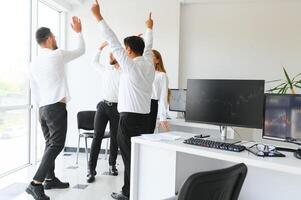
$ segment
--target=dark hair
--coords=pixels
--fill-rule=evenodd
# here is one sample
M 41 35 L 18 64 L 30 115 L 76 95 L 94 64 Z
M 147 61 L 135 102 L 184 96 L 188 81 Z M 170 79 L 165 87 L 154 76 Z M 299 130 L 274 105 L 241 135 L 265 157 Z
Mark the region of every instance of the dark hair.
M 130 48 L 135 54 L 139 55 L 143 55 L 144 50 L 145 46 L 144 40 L 140 37 L 136 36 L 131 36 L 124 39 L 124 44 L 125 46 Z
M 36 32 L 36 40 L 38 44 L 42 44 L 50 37 L 51 33 L 50 29 L 45 27 L 43 27 L 39 28 Z

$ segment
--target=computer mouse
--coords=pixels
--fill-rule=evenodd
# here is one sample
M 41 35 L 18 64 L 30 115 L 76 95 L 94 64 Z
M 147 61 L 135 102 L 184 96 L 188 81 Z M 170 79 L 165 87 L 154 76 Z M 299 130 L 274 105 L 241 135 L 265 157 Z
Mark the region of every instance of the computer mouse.
M 299 159 L 301 159 L 301 149 L 299 149 L 294 152 L 294 156 Z

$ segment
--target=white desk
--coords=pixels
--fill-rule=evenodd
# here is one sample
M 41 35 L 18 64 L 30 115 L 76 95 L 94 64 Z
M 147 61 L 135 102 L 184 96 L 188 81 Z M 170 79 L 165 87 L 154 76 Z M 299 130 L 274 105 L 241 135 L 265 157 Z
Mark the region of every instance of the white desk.
M 140 137 L 132 138 L 131 180 L 131 200 L 158 200 L 173 196 L 178 192 L 185 180 L 193 173 L 223 168 L 231 166 L 237 163 L 245 163 L 248 167 L 248 173 L 240 195 L 241 200 L 301 200 L 301 160 L 294 158 L 292 153 L 285 153 L 287 157 L 283 158 L 264 158 L 258 157 L 246 151 L 239 153 L 207 148 L 184 144 L 183 140 L 192 136 L 191 133 L 177 132 L 170 132 L 169 134 L 181 135 L 184 138 L 176 141 L 162 141 L 156 142 L 145 140 Z

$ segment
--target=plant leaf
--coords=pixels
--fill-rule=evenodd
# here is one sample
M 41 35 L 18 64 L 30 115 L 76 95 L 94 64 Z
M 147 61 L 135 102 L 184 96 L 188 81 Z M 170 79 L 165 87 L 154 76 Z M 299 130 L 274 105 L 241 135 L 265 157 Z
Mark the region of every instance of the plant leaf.
M 296 84 L 294 86 L 301 89 L 301 86 Z
M 294 81 L 295 79 L 296 78 L 301 75 L 301 73 L 297 74 L 296 76 L 294 76 L 292 80 Z
M 288 75 L 288 74 L 285 68 L 283 66 L 283 70 L 287 81 L 291 89 L 293 88 L 292 82 Z
M 286 79 L 288 84 L 290 88 L 293 88 L 292 82 L 285 68 L 283 68 Z
M 288 89 L 290 89 L 288 87 L 284 89 L 283 94 L 286 94 Z
M 284 90 L 287 88 L 288 84 L 286 84 L 279 90 L 279 94 L 283 94 Z
M 267 90 L 267 92 L 272 92 L 282 89 L 280 88 L 275 88 Z
M 282 88 L 283 85 L 287 83 L 282 83 L 278 85 L 273 88 L 272 88 L 267 91 L 274 91 Z

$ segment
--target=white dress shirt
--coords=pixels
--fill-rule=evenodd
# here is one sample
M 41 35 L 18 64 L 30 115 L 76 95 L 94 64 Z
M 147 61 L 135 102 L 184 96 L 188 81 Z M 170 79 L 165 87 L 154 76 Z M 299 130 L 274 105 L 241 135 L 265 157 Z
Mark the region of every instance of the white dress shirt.
M 83 37 L 80 32 L 78 35 L 79 44 L 77 49 L 70 51 L 58 49 L 54 50 L 42 48 L 40 54 L 35 58 L 34 58 L 29 67 L 30 84 L 33 100 L 33 104 L 37 105 L 40 107 L 47 105 L 53 104 L 59 102 L 63 100 L 67 103 L 70 99 L 69 92 L 66 78 L 65 73 L 65 64 L 79 57 L 84 54 L 85 50 L 85 45 Z
M 102 87 L 103 85 L 102 96 L 103 100 L 105 100 L 111 102 L 117 103 L 118 101 L 119 82 L 120 76 L 120 70 L 115 69 L 115 67 L 111 66 L 105 66 L 99 63 L 99 59 L 100 57 L 101 51 L 98 51 L 95 56 L 93 60 L 93 64 L 96 70 L 100 73 L 102 80 Z
M 113 54 L 116 59 L 120 65 L 121 70 L 120 79 L 119 91 L 118 104 L 118 112 L 129 112 L 133 113 L 146 114 L 150 113 L 150 106 L 152 90 L 152 84 L 155 76 L 155 72 L 152 55 L 152 45 L 153 37 L 151 29 L 147 29 L 145 36 L 145 49 L 143 55 L 134 59 L 129 58 L 126 52 L 119 41 L 114 33 L 108 26 L 104 20 L 100 20 L 99 25 L 100 31 L 105 40 L 109 43 Z
M 155 76 L 155 78 L 152 87 L 152 95 L 151 99 L 158 100 L 159 105 L 158 108 L 158 112 L 159 120 L 162 121 L 166 121 L 167 117 L 168 105 L 168 78 L 166 74 L 167 73 L 156 71 Z

